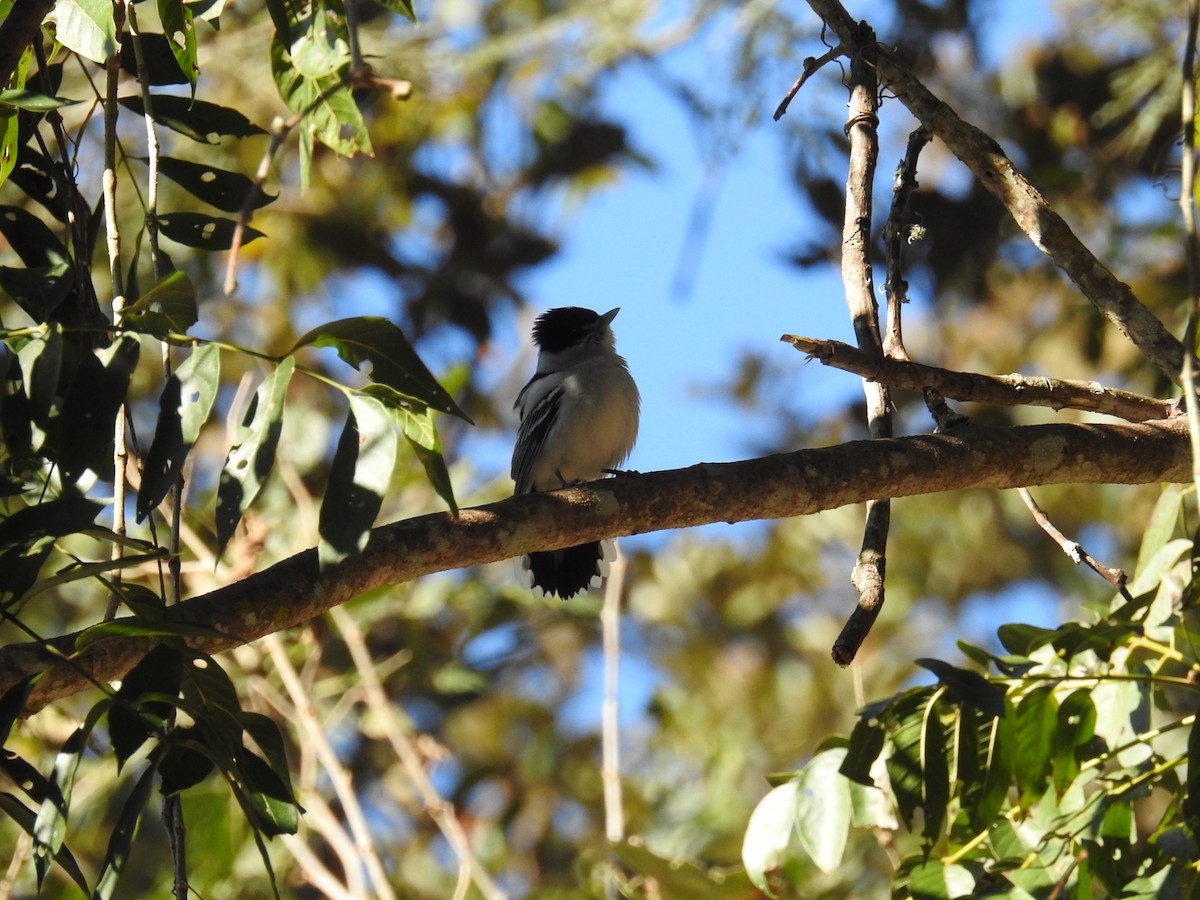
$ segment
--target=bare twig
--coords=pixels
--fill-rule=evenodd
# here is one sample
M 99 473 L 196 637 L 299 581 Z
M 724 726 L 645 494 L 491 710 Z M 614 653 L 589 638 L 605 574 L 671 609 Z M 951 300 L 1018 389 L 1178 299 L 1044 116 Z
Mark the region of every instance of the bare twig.
M 1055 409 L 1078 409 L 1112 416 L 1133 422 L 1151 421 L 1172 418 L 1181 414 L 1176 401 L 1153 398 L 1091 382 L 1064 380 L 1014 374 L 995 376 L 949 370 L 913 362 L 871 356 L 845 343 L 783 334 L 781 339 L 823 364 L 898 388 L 920 391 L 930 388 L 951 399 L 1002 406 L 1028 405 Z
M 624 839 L 625 823 L 622 794 L 620 760 L 619 699 L 620 637 L 620 608 L 627 570 L 627 562 L 616 544 L 616 556 L 610 567 L 600 618 L 604 667 L 604 681 L 601 717 L 602 745 L 601 779 L 603 784 L 606 839 L 611 846 L 618 844 Z M 615 900 L 620 895 L 616 869 L 610 864 L 605 873 L 605 892 L 607 900 Z
M 856 35 L 850 68 L 851 100 L 846 132 L 851 142 L 842 248 L 842 278 L 859 350 L 869 355 L 882 356 L 883 351 L 870 255 L 870 244 L 873 203 L 873 182 L 878 153 L 877 127 L 878 89 L 874 60 L 876 46 L 873 33 L 864 22 Z M 850 579 L 859 593 L 857 605 L 833 645 L 832 658 L 843 667 L 852 661 L 880 611 L 885 598 L 886 548 L 890 524 L 890 500 L 885 498 L 868 500 L 862 546 Z M 886 385 L 863 379 L 870 437 L 877 439 L 892 437 L 891 401 Z
M 389 701 L 379 678 L 362 632 L 354 618 L 342 608 L 330 610 L 331 617 L 349 651 L 364 690 L 365 703 L 381 724 L 387 739 L 422 801 L 426 810 L 445 838 L 458 859 L 460 867 L 460 885 L 472 880 L 486 900 L 504 900 L 506 893 L 498 887 L 472 852 L 469 841 L 455 813 L 453 805 L 441 796 L 425 769 L 424 762 L 394 704 Z
M 790 88 L 778 106 L 773 115 L 774 120 L 778 121 L 787 112 L 788 106 L 807 80 L 829 62 L 847 54 L 845 46 L 839 43 L 838 45 L 829 49 L 826 53 L 819 57 L 809 57 L 805 59 L 803 71 Z
M 1019 488 L 1017 492 L 1029 510 L 1038 526 L 1054 541 L 1073 562 L 1086 565 L 1115 587 L 1129 603 L 1133 601 L 1125 586 L 1127 578 L 1122 569 L 1111 569 L 1101 564 L 1085 551 L 1081 544 L 1069 539 L 1053 525 L 1046 514 L 1038 505 L 1027 488 Z
M 1196 104 L 1196 79 L 1195 62 L 1198 26 L 1200 26 L 1200 0 L 1188 0 L 1188 27 L 1182 66 L 1181 120 L 1182 125 L 1180 209 L 1184 225 L 1185 253 L 1188 271 L 1189 311 L 1183 346 L 1192 352 L 1185 353 L 1182 371 L 1183 396 L 1188 417 L 1193 463 L 1193 482 L 1200 493 L 1200 406 L 1196 394 L 1196 366 L 1194 357 L 1197 335 L 1197 320 L 1200 315 L 1200 263 L 1197 258 L 1197 234 L 1195 210 L 1196 168 L 1195 126 Z
M 1184 357 L 1184 345 L 1138 300 L 1128 285 L 1119 280 L 1087 249 L 1062 218 L 1016 168 L 997 143 L 983 131 L 961 119 L 955 111 L 926 88 L 892 52 L 880 46 L 875 60 L 881 82 L 977 176 L 982 184 L 999 199 L 1028 238 L 1060 267 L 1096 309 L 1174 382 L 1179 383 Z M 853 54 L 859 43 L 858 26 L 838 0 L 807 0 L 809 4 Z
M 104 167 L 102 181 L 105 213 L 106 235 L 112 295 L 112 319 L 115 324 L 119 322 L 125 305 L 120 233 L 117 215 L 117 161 L 116 157 L 118 112 L 117 91 L 120 74 L 120 44 L 105 62 L 106 84 L 104 103 Z M 114 434 L 113 532 L 122 536 L 126 534 L 125 514 L 128 458 L 126 427 L 126 410 L 123 405 L 115 417 Z M 115 32 L 119 36 L 124 30 L 125 2 L 117 0 L 113 7 Z M 120 594 L 115 590 L 109 593 L 105 618 L 114 619 L 120 602 Z M 124 552 L 123 542 L 115 541 L 111 550 L 111 559 L 119 560 Z M 119 568 L 113 573 L 112 584 L 120 585 L 123 575 Z
M 887 322 L 883 338 L 883 352 L 886 357 L 902 360 L 909 359 L 903 340 L 901 323 L 903 305 L 908 302 L 907 291 L 908 285 L 903 275 L 904 249 L 907 243 L 909 206 L 912 194 L 918 186 L 916 176 L 918 156 L 933 135 L 922 125 L 910 134 L 905 155 L 898 166 L 894 178 L 892 203 L 884 228 L 887 275 L 883 286 L 887 302 Z
M 350 774 L 341 763 L 331 745 L 322 724 L 317 720 L 309 694 L 277 635 L 269 635 L 265 642 L 268 653 L 295 708 L 297 718 L 306 740 L 330 779 L 354 838 L 360 863 L 364 866 L 376 894 L 382 900 L 392 900 L 395 896 L 377 853 L 356 791 Z

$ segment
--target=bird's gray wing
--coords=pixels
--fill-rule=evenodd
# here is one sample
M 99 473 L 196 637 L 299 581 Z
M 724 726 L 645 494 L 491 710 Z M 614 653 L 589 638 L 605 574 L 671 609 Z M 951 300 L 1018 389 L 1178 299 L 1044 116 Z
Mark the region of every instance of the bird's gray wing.
M 520 494 L 534 490 L 531 482 L 534 465 L 557 418 L 563 395 L 561 382 L 545 393 L 522 417 L 512 460 L 511 474 L 516 484 L 516 492 Z M 531 381 L 522 392 L 529 390 L 536 383 Z M 518 407 L 522 399 L 518 397 Z

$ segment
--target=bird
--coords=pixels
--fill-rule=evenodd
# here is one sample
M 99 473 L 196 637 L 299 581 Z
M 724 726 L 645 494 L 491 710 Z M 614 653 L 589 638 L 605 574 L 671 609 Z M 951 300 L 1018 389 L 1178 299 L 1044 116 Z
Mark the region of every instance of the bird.
M 549 309 L 536 319 L 531 335 L 538 350 L 536 373 L 518 394 L 514 406 L 521 420 L 510 467 L 516 495 L 551 490 L 598 479 L 613 472 L 629 457 L 638 433 L 640 401 L 638 390 L 625 359 L 617 354 L 611 324 L 620 308 L 601 314 L 579 306 Z M 558 550 L 531 552 L 525 560 L 533 588 L 565 600 L 599 583 L 605 573 L 606 553 L 600 541 Z

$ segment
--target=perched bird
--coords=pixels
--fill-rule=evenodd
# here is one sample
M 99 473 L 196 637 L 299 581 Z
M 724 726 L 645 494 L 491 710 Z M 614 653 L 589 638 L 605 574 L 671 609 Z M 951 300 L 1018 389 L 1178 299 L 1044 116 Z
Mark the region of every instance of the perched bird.
M 623 463 L 631 451 L 637 436 L 640 398 L 626 361 L 616 353 L 610 324 L 620 309 L 600 315 L 589 309 L 571 307 L 548 310 L 536 319 L 532 335 L 539 352 L 536 372 L 514 402 L 521 421 L 511 467 L 517 494 L 550 490 L 597 479 Z M 527 559 L 533 587 L 566 600 L 600 581 L 604 556 L 600 541 L 560 550 L 531 553 Z

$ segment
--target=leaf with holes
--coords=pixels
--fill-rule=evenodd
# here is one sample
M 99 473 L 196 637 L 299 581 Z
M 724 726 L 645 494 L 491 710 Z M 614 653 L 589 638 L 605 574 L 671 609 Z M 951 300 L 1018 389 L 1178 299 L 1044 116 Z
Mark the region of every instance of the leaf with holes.
M 170 239 L 186 246 L 206 250 L 226 250 L 231 247 L 237 224 L 235 220 L 192 212 L 176 212 L 160 216 L 159 223 L 161 233 Z M 243 229 L 242 245 L 247 244 L 256 239 L 264 236 L 263 232 L 248 226 Z
M 240 138 L 266 134 L 266 131 L 253 123 L 239 111 L 209 102 L 171 95 L 155 95 L 152 104 L 154 121 L 195 141 L 209 144 L 218 143 L 224 136 Z M 140 116 L 145 114 L 144 104 L 140 96 L 120 98 L 120 103 Z
M 250 178 L 243 174 L 222 169 L 213 166 L 170 157 L 162 157 L 159 161 L 160 172 L 197 198 L 225 212 L 236 213 L 249 201 L 252 209 L 258 209 L 277 198 L 263 192 Z
M 218 556 L 222 553 L 246 511 L 255 500 L 273 465 L 281 431 L 285 397 L 295 366 L 295 359 L 288 355 L 276 368 L 273 374 L 261 385 L 249 404 L 226 460 L 220 477 L 216 514 L 217 548 Z
M 192 12 L 182 0 L 157 0 L 160 21 L 165 32 L 164 36 L 180 70 L 192 85 L 193 91 L 199 74 L 196 39 Z
M 156 86 L 189 84 L 189 78 L 180 67 L 170 41 L 162 33 L 144 32 L 140 36 L 141 50 L 149 83 Z M 130 33 L 121 34 L 121 65 L 123 70 L 131 76 L 137 77 L 137 58 Z
M 202 345 L 194 350 L 185 362 L 166 381 L 161 395 L 159 417 L 153 441 L 146 457 L 142 484 L 138 493 L 137 518 L 139 522 L 158 506 L 177 481 L 184 462 L 211 410 L 219 386 L 220 350 L 214 345 Z
M 328 486 L 320 508 L 319 523 L 320 540 L 318 555 L 322 570 L 366 549 L 370 532 L 383 501 L 395 465 L 397 438 L 396 429 L 391 415 L 383 404 L 371 397 L 355 394 L 350 397 L 350 410 L 332 462 Z

